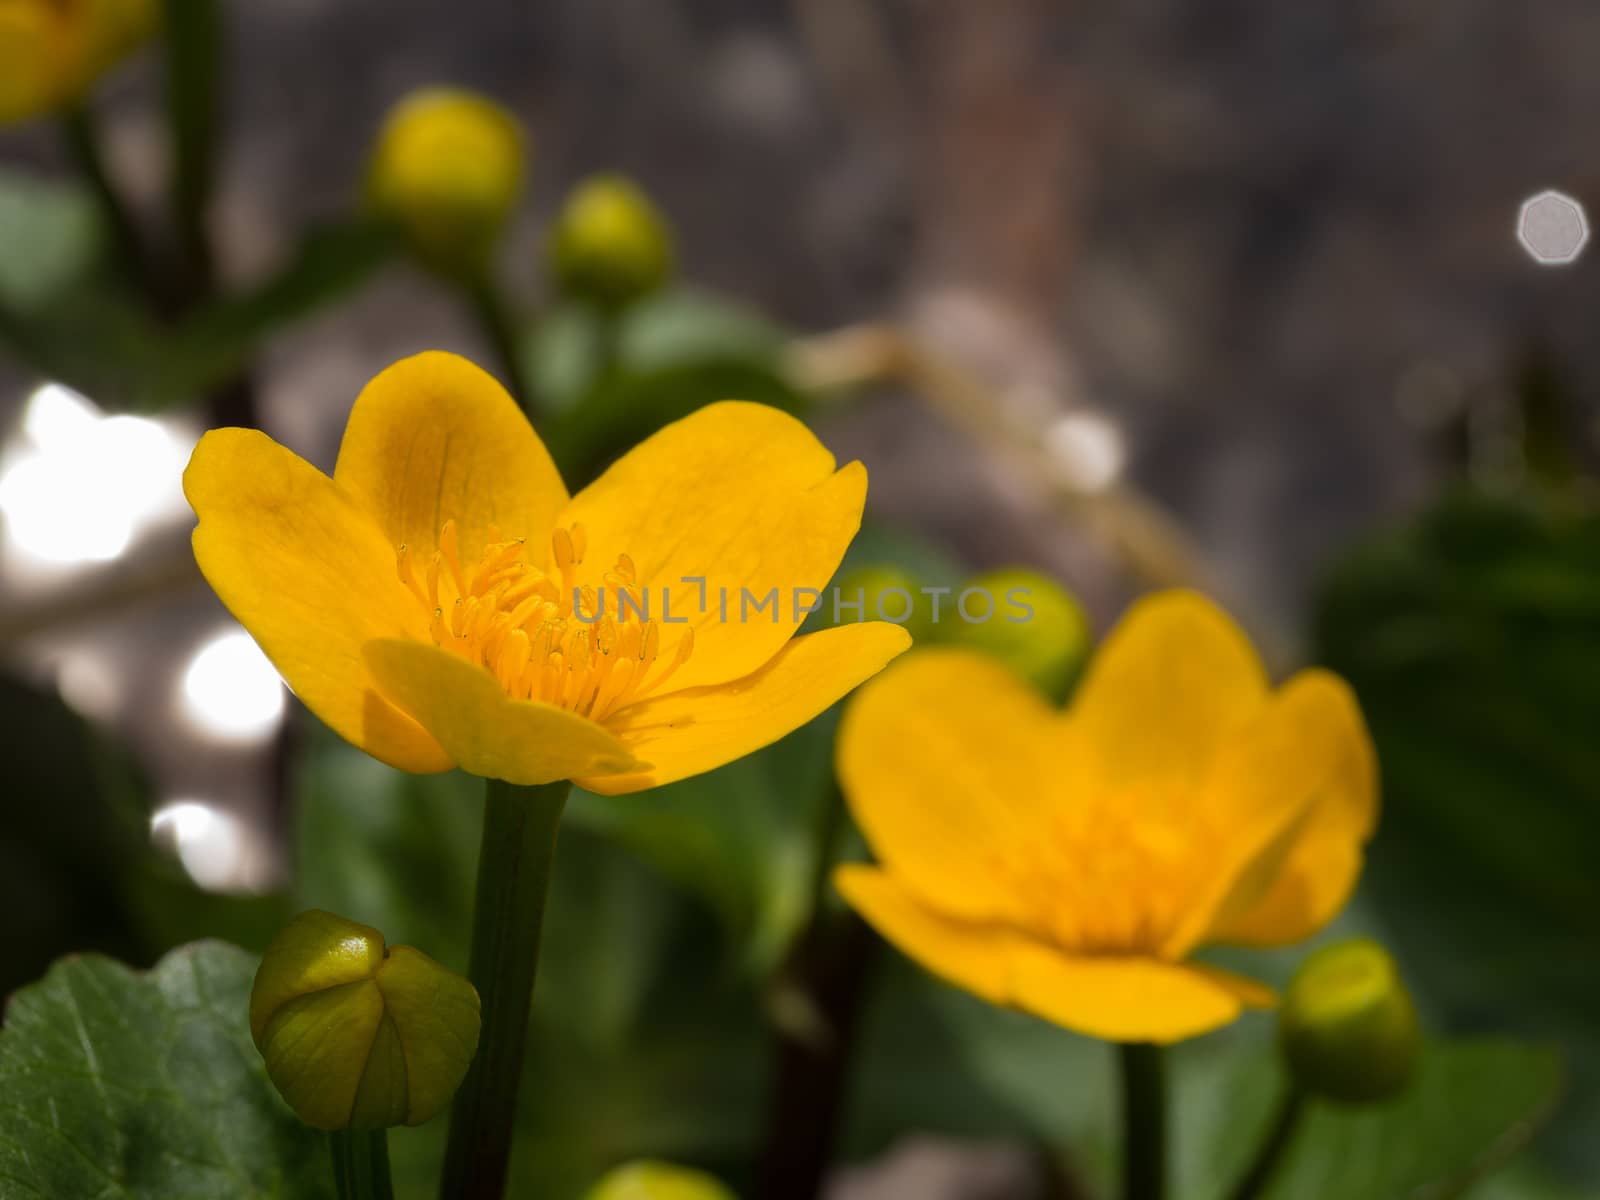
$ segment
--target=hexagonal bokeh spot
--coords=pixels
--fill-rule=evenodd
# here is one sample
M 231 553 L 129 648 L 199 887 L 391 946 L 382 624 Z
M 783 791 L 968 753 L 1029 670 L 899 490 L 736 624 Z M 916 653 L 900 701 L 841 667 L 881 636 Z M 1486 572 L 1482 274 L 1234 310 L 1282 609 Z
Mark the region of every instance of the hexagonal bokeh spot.
M 1521 207 L 1517 229 L 1518 239 L 1531 257 L 1543 265 L 1563 265 L 1574 262 L 1588 241 L 1589 231 L 1583 207 L 1578 201 L 1560 192 L 1547 190 L 1526 200 Z

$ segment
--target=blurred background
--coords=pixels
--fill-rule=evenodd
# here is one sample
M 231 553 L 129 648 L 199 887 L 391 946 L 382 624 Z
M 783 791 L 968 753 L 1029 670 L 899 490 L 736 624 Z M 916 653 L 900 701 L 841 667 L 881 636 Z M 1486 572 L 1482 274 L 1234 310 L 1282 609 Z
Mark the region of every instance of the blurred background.
M 453 812 L 457 782 L 401 780 L 343 751 L 301 711 L 194 570 L 179 474 L 201 429 L 250 422 L 327 470 L 354 396 L 382 366 L 427 347 L 459 351 L 503 374 L 502 349 L 452 284 L 365 239 L 358 219 L 372 143 L 387 111 L 413 88 L 442 83 L 483 90 L 524 123 L 531 152 L 526 194 L 498 250 L 495 270 L 572 485 L 671 415 L 731 389 L 798 408 L 837 454 L 870 468 L 869 526 L 853 563 L 891 562 L 929 582 L 1016 563 L 1040 568 L 1076 593 L 1102 631 L 1139 589 L 1191 582 L 1219 596 L 1266 647 L 1276 670 L 1325 661 L 1355 682 L 1379 742 L 1389 811 L 1352 924 L 1388 935 L 1441 1031 L 1511 1033 L 1562 1046 L 1567 1084 L 1559 1115 L 1495 1196 L 1594 1196 L 1600 1174 L 1586 1131 L 1600 1118 L 1600 750 L 1600 544 L 1592 478 L 1600 453 L 1600 257 L 1575 241 L 1571 262 L 1542 263 L 1523 205 L 1549 189 L 1596 210 L 1600 10 L 1588 1 L 1386 0 L 1282 6 L 1152 0 L 1107 8 L 1024 0 L 554 0 L 548 3 L 287 0 L 223 4 L 204 301 L 181 315 L 143 313 L 103 264 L 109 237 L 56 119 L 0 126 L 0 631 L 6 796 L 0 817 L 0 992 L 36 978 L 59 953 L 95 947 L 144 964 L 181 939 L 212 934 L 257 947 L 293 897 L 447 940 L 475 835 Z M 575 814 L 572 887 L 612 897 L 671 890 L 673 941 L 607 901 L 619 938 L 686 946 L 722 992 L 754 987 L 772 1003 L 805 913 L 804 813 L 780 817 L 793 774 L 779 758 L 716 785 L 747 806 L 719 849 L 712 895 L 682 885 L 705 864 L 673 839 L 701 815 L 702 793 L 665 800 L 648 823 L 598 800 Z M 971 1013 L 890 1024 L 926 1058 L 940 1044 L 976 1072 L 944 1080 L 951 1103 L 863 1067 L 835 1184 L 842 1198 L 1032 1195 L 1035 1156 L 1004 1115 L 1067 1123 L 1067 1082 L 1023 1079 L 954 1032 Z M 606 381 L 584 376 L 589 332 L 548 282 L 549 232 L 575 182 L 597 171 L 623 171 L 645 190 L 673 230 L 678 278 L 629 316 Z M 192 250 L 166 221 L 175 162 L 160 51 L 147 48 L 104 79 L 91 98 L 104 166 L 156 258 Z M 658 1128 L 660 1103 L 606 1075 L 587 1099 L 594 1160 L 663 1145 L 743 1179 L 751 1152 L 735 1134 Z M 808 730 L 778 748 L 819 779 L 827 774 L 828 731 Z M 661 984 L 626 989 L 610 972 L 615 1036 Z M 760 1093 L 761 1053 L 753 1048 L 723 1103 Z M 583 1040 L 550 1015 L 552 1038 L 596 1075 Z

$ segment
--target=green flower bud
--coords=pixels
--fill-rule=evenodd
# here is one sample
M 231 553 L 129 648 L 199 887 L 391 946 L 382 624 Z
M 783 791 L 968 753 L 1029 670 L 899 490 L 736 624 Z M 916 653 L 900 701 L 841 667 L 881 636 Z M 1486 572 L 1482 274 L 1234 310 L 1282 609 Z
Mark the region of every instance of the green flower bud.
M 993 570 L 967 580 L 950 599 L 950 614 L 941 613 L 940 630 L 950 644 L 966 646 L 993 655 L 1057 703 L 1064 701 L 1088 655 L 1093 640 L 1089 620 L 1075 597 L 1052 578 L 1032 569 L 1016 567 Z
M 276 935 L 264 954 L 251 994 L 250 1023 L 253 1040 L 265 1059 L 268 1075 L 291 1108 L 307 1123 L 323 1130 L 366 1129 L 425 1122 L 445 1106 L 461 1083 L 477 1046 L 480 1029 L 480 999 L 470 983 L 410 946 L 387 947 L 379 931 L 318 909 L 300 913 Z
M 1296 1083 L 1308 1093 L 1352 1105 L 1389 1099 L 1404 1090 L 1415 1073 L 1420 1054 L 1420 1034 L 1413 1002 L 1388 951 L 1371 939 L 1357 938 L 1330 945 L 1313 954 L 1299 969 L 1287 988 L 1279 1014 L 1279 1045 Z
M 560 288 L 571 295 L 607 307 L 619 307 L 637 300 L 660 286 L 672 271 L 673 249 L 670 229 L 651 199 L 629 179 L 615 174 L 601 174 L 585 180 L 572 191 L 555 226 L 551 251 L 551 270 Z
M 586 1200 L 736 1200 L 733 1193 L 710 1174 L 661 1162 L 641 1161 L 617 1168 L 607 1174 L 586 1196 Z
M 916 643 L 926 642 L 934 634 L 933 598 L 923 591 L 921 582 L 905 571 L 892 565 L 871 565 L 849 571 L 836 582 L 834 590 L 825 593 L 821 600 L 821 611 L 831 624 L 847 624 L 883 620 L 902 625 Z M 948 619 L 949 595 L 944 595 L 940 616 L 941 622 Z
M 411 93 L 392 109 L 379 134 L 369 170 L 368 197 L 374 212 L 395 225 L 413 252 L 427 265 L 450 276 L 473 278 L 485 270 L 494 246 L 518 201 L 525 170 L 524 134 L 514 115 L 482 95 L 461 89 L 431 88 Z

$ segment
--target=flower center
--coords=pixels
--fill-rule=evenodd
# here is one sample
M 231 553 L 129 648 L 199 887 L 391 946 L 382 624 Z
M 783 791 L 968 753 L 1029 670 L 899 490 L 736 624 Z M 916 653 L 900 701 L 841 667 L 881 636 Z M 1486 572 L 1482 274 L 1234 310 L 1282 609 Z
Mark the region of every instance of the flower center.
M 524 561 L 525 539 L 504 540 L 494 528 L 476 564 L 462 564 L 455 521 L 446 521 L 440 531 L 437 550 L 425 560 L 402 544 L 397 551 L 398 576 L 426 612 L 433 643 L 487 669 L 511 698 L 552 704 L 598 720 L 659 690 L 692 653 L 692 630 L 686 625 L 673 654 L 661 661 L 661 621 L 650 620 L 631 557 L 623 553 L 601 577 L 601 589 L 579 582 L 588 540 L 582 525 L 556 529 L 552 537 L 553 574 Z
M 1183 820 L 1152 819 L 1137 796 L 1121 796 L 1072 809 L 1062 815 L 1052 836 L 1015 868 L 1018 885 L 1056 942 L 1072 952 L 1090 956 L 1157 952 L 1195 901 L 1217 856 L 1214 833 L 1192 815 L 1192 806 L 1182 805 Z

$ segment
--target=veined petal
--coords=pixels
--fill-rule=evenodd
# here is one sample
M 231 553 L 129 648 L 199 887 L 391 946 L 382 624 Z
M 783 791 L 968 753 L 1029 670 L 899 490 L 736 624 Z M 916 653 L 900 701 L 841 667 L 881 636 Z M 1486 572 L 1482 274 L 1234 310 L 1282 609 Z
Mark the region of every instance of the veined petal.
M 555 517 L 567 500 L 567 492 L 546 449 L 510 395 L 493 377 L 461 356 L 435 351 L 400 360 L 376 376 L 357 398 L 346 427 L 333 478 L 373 517 L 393 549 L 402 544 L 431 555 L 443 522 L 454 519 L 463 553 L 475 558 L 495 524 L 506 538 L 526 537 L 531 564 L 545 566 Z
M 1074 957 L 1004 926 L 952 920 L 923 906 L 888 873 L 871 867 L 847 866 L 835 872 L 836 885 L 849 903 L 889 941 L 933 973 L 991 1002 L 1024 1010 L 1085 1035 L 1111 1040 L 1169 1043 L 1210 1031 L 1234 1020 L 1246 1006 L 1265 1006 L 1273 1001 L 1268 988 L 1212 968 L 1130 957 Z
M 1344 905 L 1360 873 L 1364 844 L 1374 831 L 1378 810 L 1378 782 L 1374 751 L 1354 695 L 1343 681 L 1326 671 L 1310 670 L 1293 677 L 1284 687 L 1258 725 L 1222 760 L 1212 791 L 1230 813 L 1244 813 L 1282 802 L 1274 797 L 1300 797 L 1307 812 L 1271 877 L 1258 890 L 1220 909 L 1206 934 L 1207 940 L 1272 945 L 1301 941 L 1326 924 Z
M 424 773 L 447 770 L 453 762 L 431 735 L 381 697 L 361 655 L 362 645 L 376 638 L 427 637 L 421 613 L 396 576 L 393 549 L 372 521 L 326 476 L 258 431 L 230 428 L 207 432 L 196 447 L 184 475 L 185 494 L 199 519 L 192 543 L 199 568 L 228 609 L 253 636 L 299 698 L 335 731 L 373 756 L 403 770 Z
M 365 658 L 384 695 L 424 726 L 468 773 L 527 786 L 586 776 L 638 771 L 646 767 L 615 736 L 593 721 L 553 705 L 509 698 L 488 670 L 425 642 L 385 639 L 369 642 L 364 649 Z
M 1067 766 L 1059 761 L 1058 714 L 1035 690 L 998 662 L 976 652 L 939 648 L 913 652 L 865 686 L 849 705 L 838 735 L 839 776 L 854 817 L 878 859 L 926 905 L 955 918 L 1026 923 L 1048 906 L 1051 896 L 1028 892 L 1042 877 L 1033 867 L 1049 827 L 1057 775 Z
M 1223 611 L 1195 592 L 1169 591 L 1143 599 L 1131 609 L 1095 655 L 1071 708 L 1071 722 L 1093 754 L 1095 769 L 1107 794 L 1137 793 L 1158 810 L 1164 803 L 1185 802 L 1206 779 L 1216 758 L 1231 736 L 1259 713 L 1269 694 L 1264 669 L 1246 637 Z M 1157 819 L 1174 814 L 1154 810 L 1144 816 Z
M 911 638 L 902 628 L 882 621 L 843 626 L 790 640 L 763 668 L 734 683 L 682 690 L 630 706 L 609 717 L 605 726 L 634 753 L 654 765 L 648 772 L 578 780 L 581 786 L 596 793 L 612 795 L 642 790 L 710 770 L 767 745 L 812 719 L 910 645 Z
M 618 461 L 573 499 L 559 518 L 560 525 L 583 524 L 588 536 L 587 562 L 609 566 L 621 553 L 631 556 L 656 618 L 667 604 L 673 619 L 687 618 L 694 631 L 694 652 L 674 679 L 684 689 L 743 678 L 767 663 L 802 623 L 813 590 L 825 588 L 859 526 L 866 488 L 866 470 L 857 462 L 835 472 L 835 459 L 802 423 L 777 409 L 741 401 L 712 404 L 656 433 Z M 665 640 L 662 654 L 670 654 L 674 640 Z

